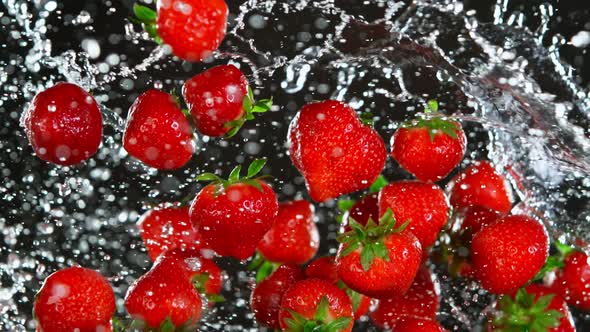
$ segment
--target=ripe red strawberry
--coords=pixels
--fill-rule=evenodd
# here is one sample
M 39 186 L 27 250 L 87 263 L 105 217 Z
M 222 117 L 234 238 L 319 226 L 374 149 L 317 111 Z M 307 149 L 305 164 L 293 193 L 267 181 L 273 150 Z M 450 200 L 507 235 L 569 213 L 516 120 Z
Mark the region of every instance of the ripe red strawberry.
M 429 119 L 420 119 L 403 124 L 394 134 L 391 139 L 392 150 L 391 155 L 403 168 L 414 175 L 421 181 L 437 181 L 443 179 L 459 164 L 465 154 L 466 138 L 461 125 L 457 122 L 437 117 L 433 117 Z M 429 101 L 429 107 L 424 112 L 435 112 L 439 109 L 436 101 Z
M 132 318 L 143 323 L 146 330 L 150 329 L 179 328 L 195 327 L 201 315 L 202 303 L 200 295 L 191 282 L 191 277 L 184 262 L 177 259 L 159 259 L 152 269 L 135 281 L 128 290 L 125 299 L 125 307 Z
M 396 223 L 392 212 L 389 208 L 377 225 L 370 219 L 364 227 L 350 219 L 350 226 L 352 230 L 339 236 L 338 241 L 342 243 L 337 254 L 336 264 L 339 277 L 346 286 L 359 293 L 375 298 L 382 298 L 405 293 L 410 287 L 418 269 L 422 255 L 421 247 L 417 238 L 408 231 L 403 231 L 406 225 L 402 225 L 398 228 L 394 228 Z
M 463 171 L 450 182 L 447 188 L 450 194 L 450 201 L 453 207 L 457 209 L 473 206 L 478 206 L 483 207 L 497 211 L 502 214 L 508 214 L 512 207 L 512 192 L 510 186 L 504 177 L 496 171 L 490 163 L 486 161 L 478 161 Z
M 182 93 L 199 132 L 209 136 L 223 136 L 230 137 L 236 134 L 246 121 L 254 119 L 254 113 L 263 113 L 269 110 L 272 105 L 272 100 L 264 99 L 256 102 L 252 91 L 248 86 L 247 80 L 243 73 L 236 67 L 232 65 L 221 65 L 209 69 L 195 76 L 183 85 Z
M 192 129 L 189 122 L 182 112 L 173 96 L 157 90 L 151 89 L 139 96 L 130 108 L 123 138 L 123 146 L 129 154 L 151 167 L 159 169 L 178 169 L 185 165 L 190 159 L 194 151 Z
M 230 256 L 242 260 L 249 258 L 253 255 L 259 242 L 275 222 L 278 210 L 278 204 L 276 196 L 272 188 L 260 180 L 252 178 L 264 167 L 266 159 L 257 159 L 249 167 L 247 176 L 240 179 L 241 166 L 237 166 L 231 173 L 228 180 L 224 180 L 213 174 L 206 172 L 197 178 L 201 181 L 215 181 L 202 189 L 193 200 L 190 210 L 191 221 L 200 234 L 205 245 L 221 256 Z
M 488 331 L 536 331 L 559 332 L 575 332 L 576 330 L 571 314 L 563 298 L 556 294 L 546 287 L 538 284 L 531 284 L 525 288 L 518 290 L 515 294 L 507 295 L 503 295 L 494 306 L 495 311 L 488 327 Z
M 450 212 L 450 208 L 444 193 L 441 188 L 435 184 L 416 181 L 400 181 L 391 183 L 381 190 L 379 198 L 379 206 L 380 214 L 383 215 L 387 209 L 392 209 L 395 219 L 401 222 L 409 222 L 408 228 L 419 240 L 424 250 L 434 244 L 441 230 L 447 222 Z
M 92 95 L 76 85 L 69 83 L 60 82 L 36 95 L 24 115 L 23 122 L 28 139 L 37 156 L 43 160 L 60 165 L 67 166 L 76 164 L 88 159 L 96 153 L 101 142 L 103 125 L 102 118 L 98 105 Z
M 441 326 L 435 321 L 427 319 L 415 318 L 406 317 L 401 319 L 396 325 L 392 332 L 445 332 L 448 331 Z
M 304 279 L 304 275 L 300 268 L 293 264 L 283 264 L 269 276 L 257 284 L 251 295 L 250 304 L 255 317 L 258 324 L 274 329 L 280 329 L 279 318 L 279 311 L 282 298 L 285 292 L 296 282 Z
M 34 306 L 34 316 L 38 323 L 37 330 L 45 332 L 60 332 L 69 331 L 92 332 L 100 331 L 104 332 L 111 331 L 111 318 L 115 311 L 115 297 L 112 289 L 106 279 L 96 271 L 79 267 L 72 267 L 55 272 L 48 277 L 36 296 Z
M 310 195 L 312 199 L 319 202 L 338 197 L 338 196 L 367 188 L 371 185 L 379 175 L 384 166 L 386 155 L 384 142 L 375 130 L 363 124 L 351 107 L 339 101 L 330 100 L 305 105 L 291 122 L 288 135 L 289 149 L 291 160 L 305 178 Z
M 308 279 L 299 281 L 292 285 L 283 296 L 279 313 L 279 320 L 281 329 L 288 331 L 302 331 L 304 326 L 311 331 L 314 327 L 320 331 L 348 332 L 352 331 L 353 321 L 353 314 L 350 300 L 345 292 L 329 282 L 321 279 Z
M 554 288 L 564 297 L 568 304 L 584 311 L 590 311 L 590 264 L 588 256 L 585 253 L 578 251 L 568 254 L 563 263 L 563 269 L 557 272 L 557 278 L 554 282 Z
M 200 236 L 194 228 L 190 220 L 188 207 L 167 207 L 163 205 L 149 210 L 141 216 L 137 224 L 140 234 L 147 249 L 149 257 L 154 261 L 164 252 L 176 248 L 180 248 L 190 250 L 196 250 L 200 248 Z
M 271 229 L 266 233 L 258 245 L 258 250 L 263 257 L 268 260 L 274 262 L 299 264 L 303 264 L 313 258 L 317 252 L 319 247 L 319 235 L 317 227 L 314 221 L 314 208 L 309 202 L 302 200 L 297 200 L 279 204 L 278 214 L 275 222 Z
M 522 215 L 514 215 L 505 217 L 484 228 L 473 236 L 472 245 L 472 257 L 474 273 L 484 289 L 496 294 L 500 294 L 512 292 L 524 285 L 536 275 L 546 262 L 549 251 L 549 240 L 544 225 L 530 217 Z
M 374 311 L 370 315 L 370 316 L 375 325 L 381 328 L 394 328 L 400 319 L 409 317 L 434 320 L 438 311 L 439 305 L 438 285 L 435 284 L 432 274 L 427 268 L 423 266 L 418 271 L 410 289 L 404 295 L 398 296 L 393 296 L 389 298 L 379 300 L 378 304 Z
M 343 223 L 348 231 L 350 228 L 348 225 L 348 219 L 351 218 L 361 225 L 366 225 L 369 219 L 378 220 L 379 218 L 379 208 L 378 199 L 379 195 L 377 191 L 377 193 L 372 193 L 365 196 L 359 200 L 344 214 Z
M 462 212 L 463 216 L 462 221 L 460 227 L 463 230 L 470 229 L 472 235 L 478 232 L 483 228 L 495 222 L 501 217 L 499 213 L 493 210 L 484 207 L 476 206 L 475 206 L 464 209 Z
M 147 33 L 158 43 L 163 42 L 171 47 L 173 54 L 187 61 L 201 61 L 209 57 L 219 46 L 225 35 L 227 22 L 228 8 L 224 0 L 185 0 L 181 1 L 163 0 L 157 2 L 157 13 L 148 7 L 136 4 L 134 8 L 136 19 L 140 22 Z

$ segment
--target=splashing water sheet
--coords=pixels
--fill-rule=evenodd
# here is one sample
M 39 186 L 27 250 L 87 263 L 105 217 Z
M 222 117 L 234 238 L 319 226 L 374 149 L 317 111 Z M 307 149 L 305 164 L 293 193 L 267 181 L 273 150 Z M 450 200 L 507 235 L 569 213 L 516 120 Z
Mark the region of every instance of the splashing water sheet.
M 255 158 L 269 157 L 265 171 L 274 177 L 272 183 L 280 201 L 307 196 L 304 181 L 289 159 L 285 142 L 290 121 L 303 104 L 315 100 L 334 99 L 348 102 L 357 112 L 370 111 L 376 116 L 376 130 L 388 139 L 398 124 L 417 115 L 429 99 L 437 99 L 445 114 L 462 122 L 469 140 L 464 166 L 472 160 L 491 159 L 511 181 L 519 201 L 513 212 L 531 213 L 543 220 L 553 237 L 590 241 L 590 114 L 589 75 L 590 13 L 585 9 L 538 1 L 359 1 L 351 0 L 295 1 L 265 0 L 229 1 L 228 32 L 219 50 L 203 63 L 188 63 L 173 57 L 165 47 L 156 45 L 131 21 L 133 1 L 95 0 L 91 1 L 3 0 L 0 4 L 0 165 L 0 331 L 32 331 L 36 327 L 31 313 L 35 294 L 49 273 L 76 264 L 100 270 L 114 287 L 119 315 L 124 315 L 123 298 L 128 286 L 151 266 L 135 224 L 145 209 L 161 202 L 174 202 L 195 194 L 203 186 L 195 181 L 197 173 L 216 171 L 226 174 L 237 163 L 248 163 Z M 128 156 L 121 144 L 127 110 L 138 95 L 151 87 L 179 93 L 184 81 L 210 67 L 228 62 L 240 67 L 260 96 L 272 95 L 275 107 L 247 125 L 231 140 L 196 137 L 196 152 L 189 164 L 177 171 L 157 171 Z M 100 105 L 105 125 L 100 150 L 88 162 L 72 167 L 56 167 L 35 157 L 19 121 L 34 95 L 60 81 L 69 81 L 89 90 Z M 244 264 L 228 259 L 218 260 L 227 274 L 223 294 L 227 298 L 202 319 L 200 331 L 258 331 L 248 304 L 253 277 Z M 449 330 L 466 331 L 478 330 L 485 319 L 481 312 L 491 300 L 472 283 L 452 279 L 444 269 L 434 268 L 443 284 L 439 319 Z M 315 204 L 323 254 L 335 254 L 337 229 L 335 202 Z M 394 161 L 388 161 L 383 174 L 390 179 L 410 178 Z M 577 312 L 575 318 L 580 331 L 590 327 L 586 315 Z M 355 331 L 376 331 L 366 317 L 355 326 Z

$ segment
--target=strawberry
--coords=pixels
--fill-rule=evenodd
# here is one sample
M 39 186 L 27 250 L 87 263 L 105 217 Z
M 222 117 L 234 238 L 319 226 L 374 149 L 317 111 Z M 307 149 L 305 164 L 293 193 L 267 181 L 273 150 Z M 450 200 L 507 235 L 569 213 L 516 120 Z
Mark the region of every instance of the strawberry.
M 447 189 L 450 194 L 450 201 L 453 207 L 457 209 L 473 206 L 478 206 L 497 211 L 503 215 L 509 213 L 512 207 L 512 192 L 510 186 L 504 177 L 496 171 L 490 163 L 486 161 L 478 161 L 463 171 L 449 182 Z
M 370 316 L 375 325 L 382 328 L 394 328 L 399 320 L 410 317 L 431 320 L 435 320 L 439 305 L 438 285 L 434 283 L 432 273 L 424 266 L 419 269 L 413 282 L 410 288 L 404 295 L 394 296 L 384 299 L 379 300 L 378 304 L 374 311 L 370 315 Z
M 365 295 L 376 298 L 381 298 L 393 295 L 400 295 L 406 292 L 410 287 L 418 269 L 422 255 L 421 245 L 416 237 L 408 231 L 403 231 L 407 223 L 395 229 L 396 222 L 392 212 L 389 208 L 376 225 L 370 218 L 365 227 L 357 223 L 353 219 L 349 219 L 351 231 L 341 234 L 337 240 L 342 243 L 337 254 L 336 264 L 339 277 L 350 289 Z
M 404 169 L 411 173 L 418 179 L 422 181 L 438 181 L 447 176 L 462 160 L 465 153 L 466 143 L 466 138 L 461 125 L 457 122 L 436 116 L 428 119 L 420 119 L 405 123 L 395 132 L 391 139 L 392 150 L 391 155 Z M 436 113 L 438 109 L 437 101 L 429 101 L 428 106 L 424 113 Z
M 351 208 L 344 214 L 343 220 L 343 224 L 346 225 L 346 230 L 350 230 L 350 227 L 348 225 L 348 220 L 351 219 L 362 225 L 366 225 L 369 219 L 378 220 L 379 218 L 379 208 L 378 199 L 379 195 L 377 191 L 377 193 L 372 193 L 365 196 L 353 204 Z
M 225 35 L 227 22 L 228 8 L 224 0 L 185 0 L 181 1 L 163 0 L 157 2 L 157 12 L 145 6 L 134 4 L 135 20 L 141 23 L 146 32 L 158 43 L 164 43 L 170 46 L 174 55 L 188 61 L 201 61 L 209 57 L 219 46 Z
M 293 264 L 283 264 L 268 277 L 257 284 L 251 295 L 250 304 L 255 317 L 258 324 L 275 329 L 280 329 L 279 318 L 279 311 L 282 298 L 285 292 L 296 282 L 304 279 L 304 275 L 300 268 Z
M 149 210 L 141 216 L 137 224 L 141 237 L 148 251 L 149 257 L 154 261 L 164 252 L 178 247 L 179 248 L 196 250 L 200 248 L 200 236 L 194 228 L 190 220 L 188 207 L 175 207 L 162 205 L 150 210 Z
M 37 330 L 45 332 L 67 332 L 77 331 L 81 332 L 112 331 L 111 318 L 115 312 L 115 299 L 114 292 L 105 278 L 96 271 L 80 267 L 70 267 L 58 271 L 50 275 L 45 281 L 35 298 L 34 309 L 34 316 L 38 323 Z
M 264 236 L 258 245 L 258 250 L 263 257 L 268 260 L 274 262 L 299 264 L 303 264 L 313 258 L 317 252 L 319 247 L 319 235 L 317 227 L 314 221 L 314 208 L 309 202 L 302 200 L 296 200 L 279 204 L 278 213 L 276 221 L 272 227 Z
M 563 268 L 557 272 L 557 276 L 553 287 L 564 297 L 568 304 L 579 309 L 586 311 L 590 311 L 590 265 L 588 257 L 586 254 L 580 251 L 573 251 L 568 254 L 563 262 Z
M 380 215 L 383 215 L 387 209 L 391 209 L 396 220 L 403 222 L 409 222 L 408 229 L 417 237 L 421 244 L 423 249 L 425 249 L 433 245 L 437 238 L 439 233 L 446 223 L 450 214 L 450 208 L 444 193 L 441 188 L 435 184 L 416 181 L 400 181 L 391 183 L 383 188 L 379 195 L 379 205 Z
M 312 199 L 319 202 L 335 198 L 341 195 L 368 188 L 379 175 L 385 163 L 386 153 L 384 142 L 375 130 L 363 124 L 351 107 L 339 101 L 328 100 L 309 104 L 303 107 L 291 122 L 288 135 L 288 143 L 291 160 L 304 177 Z
M 162 256 L 149 271 L 134 282 L 129 288 L 125 297 L 125 307 L 132 318 L 144 325 L 144 330 L 155 329 L 159 331 L 179 329 L 194 330 L 201 315 L 202 301 L 198 291 L 191 282 L 191 275 L 185 262 L 179 259 L 166 259 Z
M 470 229 L 471 234 L 474 234 L 478 232 L 483 228 L 495 222 L 501 217 L 499 213 L 493 210 L 484 207 L 476 206 L 463 209 L 462 214 L 463 217 L 460 225 L 460 229 L 465 230 Z
M 472 259 L 474 272 L 482 287 L 492 293 L 499 294 L 512 292 L 524 285 L 538 273 L 546 262 L 549 251 L 549 239 L 545 228 L 541 223 L 530 217 L 522 215 L 514 215 L 505 217 L 484 228 L 473 236 L 472 245 Z
M 392 332 L 446 332 L 447 330 L 440 326 L 436 321 L 427 319 L 415 318 L 406 317 L 401 319 L 396 325 Z
M 312 278 L 296 282 L 285 292 L 281 301 L 281 305 L 279 313 L 279 321 L 282 331 L 315 331 L 338 332 L 348 332 L 352 331 L 353 321 L 353 314 L 350 300 L 345 292 L 329 282 L 324 280 Z
M 514 294 L 501 296 L 499 300 L 494 306 L 495 311 L 488 327 L 488 331 L 535 331 L 558 332 L 576 332 L 571 314 L 564 300 L 561 296 L 552 293 L 550 289 L 538 284 L 532 284 L 524 288 L 519 290 Z
M 173 96 L 155 89 L 151 89 L 139 96 L 130 108 L 123 138 L 123 146 L 129 154 L 151 167 L 164 170 L 181 168 L 190 160 L 194 151 L 192 129 L 188 120 L 182 112 Z
M 247 80 L 243 73 L 236 67 L 232 65 L 221 65 L 209 69 L 195 76 L 183 84 L 182 93 L 198 130 L 201 134 L 215 137 L 220 136 L 232 137 L 237 133 L 246 121 L 254 119 L 254 114 L 267 112 L 272 106 L 272 99 L 263 99 L 257 102 L 254 99 L 253 91 L 248 86 Z
M 69 83 L 60 82 L 36 95 L 24 115 L 23 122 L 28 139 L 37 156 L 43 160 L 59 165 L 68 166 L 76 164 L 88 159 L 96 153 L 101 142 L 103 125 L 102 118 L 98 105 L 92 95 L 76 85 Z
M 249 166 L 246 178 L 240 178 L 241 166 L 234 167 L 227 181 L 211 173 L 201 174 L 197 179 L 201 181 L 213 181 L 213 183 L 204 187 L 197 195 L 191 204 L 190 213 L 191 222 L 200 234 L 205 245 L 222 256 L 231 256 L 241 260 L 245 260 L 253 255 L 259 242 L 270 229 L 275 222 L 278 211 L 278 204 L 276 195 L 269 185 L 254 177 L 264 166 L 266 159 L 257 159 Z

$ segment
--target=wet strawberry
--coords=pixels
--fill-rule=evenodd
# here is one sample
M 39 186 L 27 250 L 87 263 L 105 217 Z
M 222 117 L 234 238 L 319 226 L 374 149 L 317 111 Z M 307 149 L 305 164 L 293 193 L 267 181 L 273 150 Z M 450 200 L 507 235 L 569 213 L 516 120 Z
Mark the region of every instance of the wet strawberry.
M 312 199 L 319 202 L 335 198 L 341 195 L 368 188 L 379 175 L 385 163 L 386 155 L 384 142 L 375 130 L 363 124 L 351 107 L 339 101 L 330 100 L 305 105 L 291 122 L 288 135 L 289 149 L 291 160 L 304 177 Z
M 545 228 L 541 223 L 530 217 L 521 215 L 514 215 L 505 217 L 484 228 L 473 236 L 472 247 L 472 258 L 474 273 L 484 289 L 496 294 L 500 294 L 512 292 L 524 285 L 538 273 L 546 262 L 549 251 L 549 240 Z
M 382 189 L 379 196 L 379 206 L 380 214 L 383 215 L 387 209 L 392 209 L 395 219 L 402 223 L 409 222 L 408 229 L 417 237 L 421 244 L 424 251 L 435 243 L 439 233 L 447 222 L 450 212 L 450 208 L 445 195 L 441 188 L 435 184 L 416 181 L 400 181 L 391 183 Z
M 567 255 L 567 256 L 563 262 L 563 268 L 557 272 L 557 278 L 554 282 L 553 288 L 557 290 L 559 294 L 561 294 L 570 305 L 585 311 L 590 311 L 590 262 L 588 256 L 584 253 L 579 251 L 575 251 Z
M 483 228 L 493 223 L 499 219 L 501 215 L 497 212 L 483 207 L 476 206 L 475 206 L 464 209 L 462 212 L 463 216 L 462 221 L 460 228 L 463 230 L 470 229 L 472 235 L 478 232 Z
M 276 196 L 272 188 L 262 181 L 253 178 L 263 167 L 267 160 L 257 159 L 249 167 L 247 176 L 240 179 L 241 166 L 237 166 L 231 173 L 228 180 L 224 180 L 211 173 L 203 173 L 197 179 L 201 181 L 214 181 L 199 192 L 193 201 L 190 210 L 191 221 L 200 234 L 206 247 L 211 249 L 221 256 L 230 256 L 241 260 L 245 260 L 253 255 L 259 242 L 270 229 L 275 222 L 278 211 L 278 204 Z
M 36 296 L 34 306 L 34 316 L 38 323 L 37 330 L 45 332 L 64 332 L 68 331 L 93 332 L 111 332 L 111 318 L 115 312 L 115 297 L 112 289 L 106 279 L 96 271 L 79 267 L 72 267 L 55 272 L 47 278 Z
M 348 225 L 348 219 L 351 218 L 361 225 L 366 225 L 369 219 L 378 220 L 379 218 L 379 214 L 378 193 L 372 193 L 365 196 L 356 202 L 352 206 L 344 215 L 343 222 L 346 226 L 348 231 L 350 229 Z
M 403 168 L 414 175 L 421 181 L 438 181 L 447 176 L 461 161 L 465 153 L 466 138 L 461 125 L 457 122 L 435 116 L 427 119 L 419 119 L 412 122 L 404 123 L 394 134 L 391 139 L 392 150 L 391 155 Z M 437 101 L 430 101 L 425 113 L 435 113 L 438 109 Z
M 181 168 L 190 160 L 194 152 L 192 128 L 189 122 L 182 112 L 174 98 L 166 93 L 153 89 L 147 91 L 138 97 L 130 108 L 123 138 L 123 146 L 129 154 L 151 167 L 164 170 Z
M 303 264 L 313 258 L 317 252 L 319 247 L 319 235 L 317 227 L 314 221 L 314 208 L 309 202 L 302 200 L 297 200 L 279 204 L 278 214 L 275 222 L 271 229 L 266 233 L 258 245 L 258 250 L 263 257 L 268 260 L 274 262 L 299 264 Z
M 60 82 L 36 95 L 24 115 L 23 122 L 28 139 L 37 156 L 43 160 L 60 165 L 68 166 L 76 164 L 88 159 L 96 153 L 101 142 L 103 125 L 102 118 L 98 105 L 92 95 L 76 85 L 69 83 Z
M 392 332 L 445 332 L 448 331 L 439 324 L 436 321 L 427 319 L 419 318 L 413 318 L 407 317 L 401 319 L 396 325 Z

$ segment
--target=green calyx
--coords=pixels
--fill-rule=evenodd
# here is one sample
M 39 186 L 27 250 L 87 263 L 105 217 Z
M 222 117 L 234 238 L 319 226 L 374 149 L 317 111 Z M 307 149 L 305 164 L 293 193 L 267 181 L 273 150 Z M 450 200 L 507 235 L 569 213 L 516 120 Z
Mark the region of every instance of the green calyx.
M 150 8 L 146 6 L 135 3 L 133 9 L 135 17 L 131 18 L 133 22 L 141 25 L 142 27 L 154 41 L 158 44 L 162 44 L 162 40 L 157 31 L 157 12 Z
M 250 271 L 257 271 L 255 279 L 257 284 L 258 283 L 265 279 L 277 269 L 282 264 L 273 262 L 267 260 L 257 251 L 253 259 L 249 264 L 247 268 Z
M 542 296 L 535 300 L 535 295 L 527 293 L 525 288 L 519 289 L 514 298 L 507 295 L 502 296 L 499 302 L 499 310 L 493 319 L 493 323 L 496 331 L 510 332 L 515 331 L 546 332 L 550 329 L 559 326 L 563 314 L 556 310 L 547 310 L 554 296 L 553 294 Z
M 459 138 L 456 131 L 458 129 L 456 123 L 442 118 L 437 116 L 432 117 L 415 119 L 411 121 L 405 122 L 400 127 L 410 129 L 415 128 L 424 128 L 428 130 L 429 136 L 431 141 L 433 141 L 436 134 L 443 133 L 456 140 Z M 427 106 L 424 110 L 424 114 L 431 115 L 437 114 L 438 110 L 438 104 L 436 100 L 431 100 L 427 102 Z
M 340 213 L 336 218 L 338 223 L 342 223 L 343 221 L 344 214 L 352 208 L 356 202 L 356 200 L 343 198 L 337 201 L 337 206 Z M 368 192 L 371 193 L 376 193 L 378 192 L 389 183 L 383 175 L 379 175 L 375 181 L 370 185 Z
M 563 243 L 559 241 L 555 241 L 553 244 L 557 251 L 556 254 L 549 256 L 546 261 L 544 266 L 542 268 L 532 280 L 535 281 L 542 280 L 546 274 L 551 272 L 557 269 L 564 267 L 564 261 L 567 256 L 576 250 L 568 245 Z
M 206 285 L 210 278 L 209 273 L 200 273 L 194 275 L 191 280 L 193 285 L 196 290 L 206 298 L 208 302 L 216 303 L 225 301 L 225 299 L 222 295 L 218 294 L 208 293 L 206 290 Z
M 256 159 L 249 165 L 246 176 L 242 177 L 240 175 L 242 167 L 241 165 L 236 166 L 231 172 L 228 179 L 224 179 L 212 173 L 203 173 L 197 176 L 197 181 L 209 181 L 218 186 L 217 192 L 219 193 L 231 185 L 238 183 L 242 183 L 250 185 L 263 192 L 263 188 L 258 180 L 266 177 L 267 176 L 255 177 L 263 168 L 267 161 L 266 157 L 261 159 Z
M 339 253 L 342 258 L 357 250 L 361 250 L 360 257 L 360 262 L 365 272 L 369 270 L 376 256 L 377 257 L 389 262 L 389 252 L 384 243 L 384 238 L 391 234 L 402 232 L 408 225 L 409 221 L 396 228 L 396 221 L 390 208 L 388 208 L 377 224 L 370 218 L 365 226 L 361 225 L 353 219 L 349 217 L 349 224 L 351 231 L 342 234 L 337 237 L 337 241 L 347 246 Z
M 287 327 L 284 331 L 295 332 L 339 332 L 345 330 L 353 319 L 349 317 L 342 317 L 332 321 L 328 322 L 329 309 L 330 305 L 327 297 L 323 296 L 317 306 L 313 319 L 308 319 L 293 310 L 288 310 L 292 317 L 290 318 L 285 318 L 284 321 Z
M 270 110 L 272 106 L 272 98 L 268 99 L 262 99 L 258 101 L 254 100 L 254 95 L 252 90 L 249 85 L 247 88 L 247 93 L 244 97 L 242 101 L 242 107 L 244 112 L 241 118 L 225 123 L 224 127 L 231 128 L 225 135 L 225 138 L 229 138 L 235 136 L 239 131 L 246 121 L 255 119 L 254 114 L 257 113 L 264 113 Z

